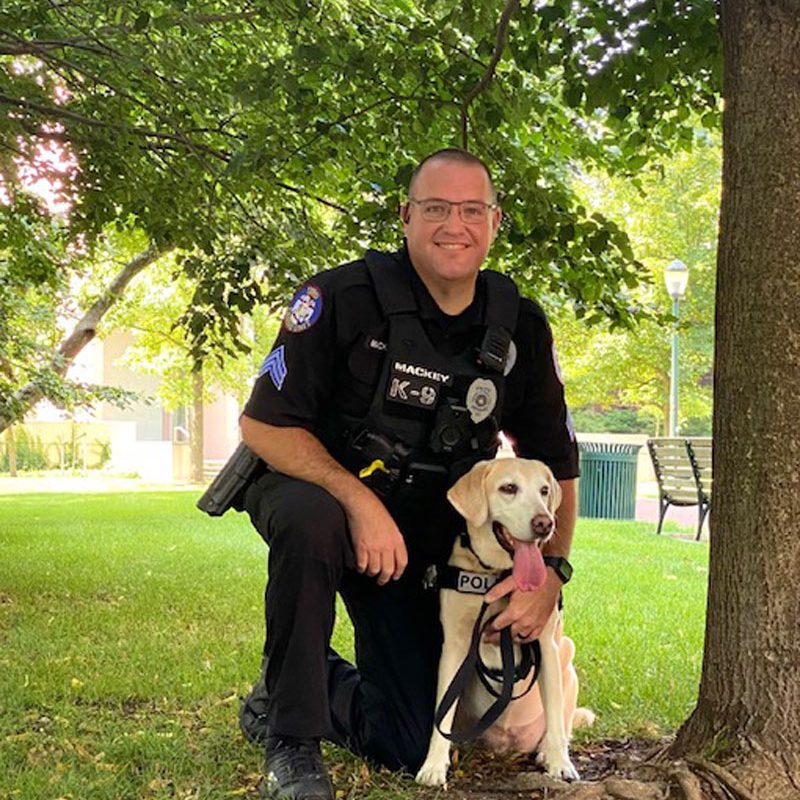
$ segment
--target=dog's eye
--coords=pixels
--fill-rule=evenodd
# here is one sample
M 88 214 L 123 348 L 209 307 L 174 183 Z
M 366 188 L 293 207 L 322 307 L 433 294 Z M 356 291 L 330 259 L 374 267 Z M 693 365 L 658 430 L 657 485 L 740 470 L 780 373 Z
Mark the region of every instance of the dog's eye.
M 550 487 L 546 485 L 541 488 L 540 492 L 543 497 L 545 497 L 549 496 L 550 492 Z
M 499 491 L 504 494 L 511 496 L 517 495 L 519 488 L 515 483 L 507 483 L 499 486 Z

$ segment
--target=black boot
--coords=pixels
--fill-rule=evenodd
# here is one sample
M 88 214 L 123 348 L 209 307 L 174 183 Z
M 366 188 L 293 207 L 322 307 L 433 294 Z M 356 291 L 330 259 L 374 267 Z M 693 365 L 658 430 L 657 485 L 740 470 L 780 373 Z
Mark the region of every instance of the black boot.
M 239 712 L 240 729 L 247 740 L 254 744 L 264 745 L 268 737 L 267 717 L 269 696 L 266 685 L 266 658 L 262 664 L 260 677 L 242 703 Z
M 334 800 L 334 793 L 321 756 L 318 739 L 298 739 L 290 737 L 273 736 L 267 739 L 265 751 L 265 775 L 261 796 L 270 800 Z

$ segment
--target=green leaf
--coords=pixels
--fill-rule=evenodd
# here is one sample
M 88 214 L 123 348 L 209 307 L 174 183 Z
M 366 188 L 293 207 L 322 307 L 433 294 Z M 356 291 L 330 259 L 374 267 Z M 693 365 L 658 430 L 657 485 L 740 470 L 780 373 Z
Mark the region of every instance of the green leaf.
M 500 126 L 504 118 L 504 116 L 501 109 L 495 106 L 490 106 L 486 112 L 486 121 L 491 130 L 495 130 Z
M 565 86 L 563 94 L 564 101 L 570 108 L 578 108 L 580 105 L 584 95 L 584 88 L 582 84 L 574 83 L 570 83 Z
M 149 11 L 142 11 L 136 18 L 133 25 L 133 30 L 136 32 L 141 32 L 147 28 L 150 22 L 151 18 Z
M 549 25 L 557 20 L 565 18 L 566 14 L 564 8 L 560 5 L 552 5 L 550 6 L 546 6 L 537 10 L 539 16 L 543 27 Z
M 652 63 L 651 72 L 653 83 L 657 86 L 664 83 L 668 79 L 670 72 L 670 65 L 666 59 L 658 59 Z

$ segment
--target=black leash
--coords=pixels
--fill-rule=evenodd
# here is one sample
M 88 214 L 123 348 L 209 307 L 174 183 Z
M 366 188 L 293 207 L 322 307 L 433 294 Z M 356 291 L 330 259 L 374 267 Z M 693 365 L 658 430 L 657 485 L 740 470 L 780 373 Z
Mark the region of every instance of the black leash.
M 541 664 L 541 650 L 538 640 L 520 645 L 523 657 L 518 668 L 514 663 L 513 643 L 509 626 L 500 630 L 501 670 L 489 669 L 479 656 L 480 639 L 483 631 L 495 619 L 495 615 L 482 624 L 488 605 L 483 603 L 473 629 L 469 650 L 435 712 L 435 724 L 441 735 L 454 742 L 461 743 L 477 739 L 496 722 L 511 700 L 521 698 L 531 690 L 538 677 Z M 445 716 L 464 691 L 473 671 L 476 671 L 483 685 L 496 699 L 479 720 L 465 732 L 445 732 L 441 726 Z M 529 686 L 519 695 L 513 696 L 514 683 L 525 678 L 530 672 L 533 667 L 533 676 Z M 502 684 L 499 692 L 491 683 L 491 679 L 499 679 Z

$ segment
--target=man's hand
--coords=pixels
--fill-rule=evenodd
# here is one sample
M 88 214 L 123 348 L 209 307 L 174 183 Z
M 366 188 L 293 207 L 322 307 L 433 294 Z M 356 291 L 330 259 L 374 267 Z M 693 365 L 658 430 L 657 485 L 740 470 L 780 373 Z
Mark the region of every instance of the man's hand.
M 489 604 L 505 596 L 510 595 L 509 603 L 506 609 L 497 616 L 492 625 L 494 632 L 486 634 L 484 638 L 489 642 L 498 643 L 500 636 L 499 631 L 504 628 L 510 626 L 513 639 L 518 642 L 530 642 L 537 639 L 555 607 L 562 585 L 560 580 L 553 570 L 548 568 L 546 582 L 536 590 L 525 592 L 518 588 L 512 575 L 498 583 L 485 595 L 484 601 Z
M 316 436 L 302 428 L 271 426 L 243 415 L 241 421 L 243 441 L 258 455 L 278 471 L 320 486 L 330 493 L 343 507 L 347 517 L 358 570 L 378 578 L 378 583 L 382 585 L 401 576 L 407 566 L 408 558 L 405 542 L 396 524 L 378 497 L 356 477 L 343 468 L 328 452 Z
M 373 496 L 360 498 L 358 502 L 350 505 L 347 511 L 349 528 L 355 553 L 358 571 L 377 578 L 378 585 L 384 585 L 391 579 L 399 579 L 407 566 L 408 558 L 405 542 L 396 524 L 380 500 Z

